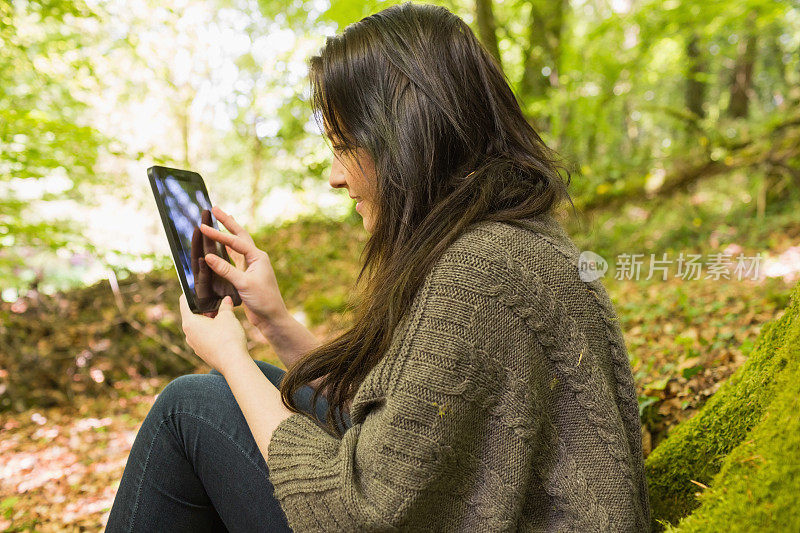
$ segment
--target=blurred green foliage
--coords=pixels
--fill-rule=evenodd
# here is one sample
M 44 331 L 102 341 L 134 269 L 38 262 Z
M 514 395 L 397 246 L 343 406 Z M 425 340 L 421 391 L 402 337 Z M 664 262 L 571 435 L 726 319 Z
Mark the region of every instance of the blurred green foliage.
M 318 0 L 187 0 L 166 6 L 152 0 L 109 0 L 88 6 L 81 0 L 0 2 L 0 192 L 0 270 L 5 286 L 23 288 L 37 281 L 27 256 L 38 250 L 94 251 L 92 239 L 77 225 L 49 208 L 51 200 L 76 199 L 89 208 L 101 194 L 141 196 L 141 175 L 130 176 L 132 161 L 206 169 L 216 194 L 248 214 L 254 230 L 265 197 L 278 185 L 301 189 L 326 180 L 330 154 L 312 124 L 303 62 L 332 34 L 365 16 L 398 2 L 383 0 L 322 2 Z M 463 18 L 500 63 L 525 113 L 549 145 L 565 156 L 572 173 L 571 194 L 579 207 L 593 208 L 658 191 L 663 184 L 683 183 L 740 168 L 748 170 L 740 186 L 758 206 L 759 224 L 772 201 L 798 189 L 797 125 L 800 108 L 800 7 L 788 0 L 633 1 L 559 0 L 449 0 L 437 2 Z M 701 232 L 712 232 L 711 217 L 698 212 L 701 229 L 675 216 L 668 222 L 675 245 Z M 740 191 L 721 186 L 716 202 L 743 202 Z M 159 109 L 155 122 L 142 124 L 141 111 L 146 104 Z M 30 208 L 36 205 L 46 216 L 35 219 Z M 212 106 L 208 94 L 224 90 Z M 219 44 L 228 56 L 216 57 Z M 778 132 L 795 132 L 778 139 Z
M 10 280 L 20 276 L 30 276 L 31 272 L 21 267 L 25 258 L 15 252 L 27 245 L 49 248 L 58 248 L 74 244 L 79 229 L 71 227 L 69 220 L 32 220 L 25 212 L 31 202 L 44 202 L 67 197 L 80 198 L 83 186 L 97 181 L 93 166 L 102 141 L 99 135 L 85 122 L 86 105 L 72 92 L 80 88 L 79 79 L 91 75 L 92 64 L 79 52 L 86 39 L 75 24 L 74 20 L 92 18 L 93 14 L 81 0 L 59 0 L 55 1 L 0 2 L 0 153 L 0 279 Z M 49 181 L 31 192 L 31 182 L 45 179 Z

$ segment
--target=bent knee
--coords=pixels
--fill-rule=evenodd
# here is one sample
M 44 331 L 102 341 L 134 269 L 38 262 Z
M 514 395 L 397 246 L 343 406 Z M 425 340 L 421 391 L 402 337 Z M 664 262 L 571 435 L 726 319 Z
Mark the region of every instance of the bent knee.
M 160 407 L 174 412 L 181 411 L 195 412 L 210 409 L 226 408 L 228 404 L 236 404 L 235 399 L 227 383 L 222 375 L 208 374 L 187 374 L 178 377 L 169 382 L 161 391 L 156 398 L 156 402 Z

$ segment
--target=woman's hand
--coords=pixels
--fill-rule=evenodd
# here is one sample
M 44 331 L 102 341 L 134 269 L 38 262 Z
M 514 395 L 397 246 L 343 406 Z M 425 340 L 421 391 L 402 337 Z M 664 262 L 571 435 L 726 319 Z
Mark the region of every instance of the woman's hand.
M 214 318 L 193 313 L 187 303 L 185 295 L 181 294 L 179 301 L 183 329 L 187 342 L 199 357 L 212 367 L 224 375 L 229 368 L 250 358 L 247 348 L 247 342 L 245 333 L 238 319 L 234 314 L 231 296 L 225 296 L 221 302 Z
M 223 233 L 206 224 L 201 224 L 200 229 L 203 235 L 223 244 L 236 265 L 235 267 L 215 254 L 206 254 L 204 258 L 207 265 L 217 274 L 231 283 L 236 289 L 241 299 L 248 320 L 259 329 L 288 314 L 278 286 L 276 277 L 267 253 L 256 247 L 252 238 L 233 218 L 214 205 L 211 213 L 232 233 L 230 234 Z

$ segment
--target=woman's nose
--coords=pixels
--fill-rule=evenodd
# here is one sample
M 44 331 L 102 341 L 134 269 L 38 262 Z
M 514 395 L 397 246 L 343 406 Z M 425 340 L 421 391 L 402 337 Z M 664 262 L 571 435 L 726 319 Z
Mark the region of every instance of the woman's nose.
M 344 167 L 338 159 L 337 157 L 333 157 L 329 179 L 329 183 L 332 188 L 339 188 L 345 186 L 346 184 L 344 169 Z

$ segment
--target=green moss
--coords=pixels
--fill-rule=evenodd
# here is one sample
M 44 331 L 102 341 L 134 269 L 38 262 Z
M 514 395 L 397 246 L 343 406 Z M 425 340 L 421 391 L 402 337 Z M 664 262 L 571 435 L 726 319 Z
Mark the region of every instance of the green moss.
M 800 417 L 797 412 L 800 407 L 800 321 L 795 321 L 786 342 L 788 361 L 786 369 L 779 374 L 775 388 L 775 398 L 766 409 L 761 422 L 748 434 L 747 439 L 736 447 L 724 460 L 720 471 L 714 478 L 709 489 L 700 496 L 700 507 L 681 522 L 673 531 L 687 532 L 720 531 L 800 531 L 800 507 L 797 500 L 800 493 Z
M 773 410 L 768 408 L 781 391 L 782 375 L 797 344 L 800 330 L 800 283 L 792 291 L 789 306 L 780 318 L 764 325 L 747 362 L 734 374 L 693 418 L 678 426 L 670 436 L 650 454 L 646 462 L 653 521 L 675 524 L 700 504 L 696 495 L 701 488 L 695 482 L 705 485 L 713 485 L 712 480 L 727 461 L 726 457 L 743 442 L 750 432 Z M 718 489 L 723 495 L 727 489 L 722 484 Z

